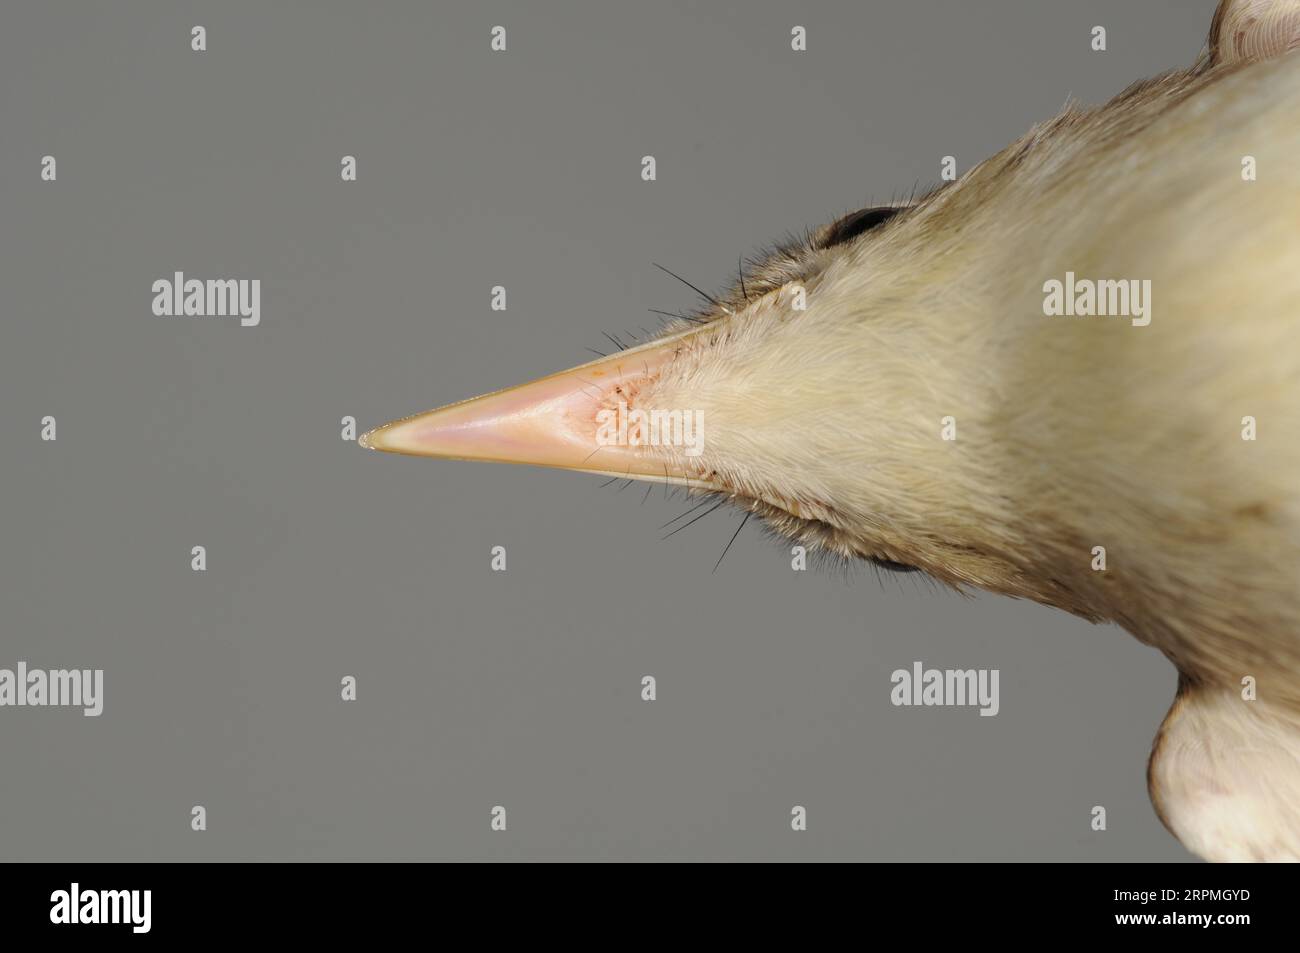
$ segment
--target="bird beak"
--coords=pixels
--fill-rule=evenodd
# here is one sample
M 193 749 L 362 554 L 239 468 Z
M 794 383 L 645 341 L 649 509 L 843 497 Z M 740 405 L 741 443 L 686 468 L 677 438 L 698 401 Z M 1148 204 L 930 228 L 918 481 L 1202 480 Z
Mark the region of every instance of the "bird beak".
M 627 402 L 677 356 L 687 339 L 701 330 L 694 328 L 534 381 L 391 422 L 365 434 L 360 441 L 362 447 L 403 454 L 454 459 L 538 465 L 618 477 L 708 488 L 711 482 L 690 474 L 669 455 L 654 447 L 622 445 L 599 439 L 598 411 L 608 408 L 617 414 L 620 398 Z

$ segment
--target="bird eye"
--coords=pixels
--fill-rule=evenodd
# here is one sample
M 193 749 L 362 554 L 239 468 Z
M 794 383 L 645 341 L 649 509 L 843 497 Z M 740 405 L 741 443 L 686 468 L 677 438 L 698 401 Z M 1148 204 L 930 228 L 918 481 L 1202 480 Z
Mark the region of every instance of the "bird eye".
M 872 557 L 868 560 L 878 568 L 892 572 L 907 573 L 920 571 L 918 567 L 881 558 Z
M 826 249 L 851 240 L 875 228 L 894 217 L 898 213 L 905 210 L 905 206 L 889 206 L 862 209 L 847 215 L 826 226 L 817 243 L 817 248 Z

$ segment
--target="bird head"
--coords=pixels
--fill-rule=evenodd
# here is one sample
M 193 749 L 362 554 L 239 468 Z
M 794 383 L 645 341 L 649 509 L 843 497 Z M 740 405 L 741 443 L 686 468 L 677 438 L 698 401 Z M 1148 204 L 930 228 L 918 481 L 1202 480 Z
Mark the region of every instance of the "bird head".
M 959 362 L 942 357 L 956 345 L 935 310 L 933 257 L 950 253 L 924 237 L 928 219 L 914 207 L 880 207 L 850 214 L 772 251 L 746 268 L 733 286 L 713 296 L 694 314 L 677 319 L 655 340 L 520 386 L 387 424 L 363 436 L 365 447 L 411 454 L 535 464 L 680 485 L 718 496 L 767 520 L 781 534 L 841 556 L 876 559 L 970 580 L 978 573 L 960 515 L 985 503 L 967 498 L 964 504 L 952 482 L 960 442 L 942 440 L 944 396 L 953 412 L 968 402 Z M 935 525 L 934 512 L 950 514 L 949 525 Z

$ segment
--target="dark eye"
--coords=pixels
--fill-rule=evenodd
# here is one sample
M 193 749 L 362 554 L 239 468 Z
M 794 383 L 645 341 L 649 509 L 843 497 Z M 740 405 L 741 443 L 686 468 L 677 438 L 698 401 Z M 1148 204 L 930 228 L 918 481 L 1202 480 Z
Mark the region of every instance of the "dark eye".
M 892 572 L 907 573 L 920 571 L 918 567 L 880 558 L 873 557 L 868 560 L 878 568 Z
M 864 209 L 851 213 L 826 226 L 823 234 L 818 242 L 818 248 L 829 248 L 848 241 L 859 236 L 884 223 L 906 208 L 905 207 L 876 207 Z

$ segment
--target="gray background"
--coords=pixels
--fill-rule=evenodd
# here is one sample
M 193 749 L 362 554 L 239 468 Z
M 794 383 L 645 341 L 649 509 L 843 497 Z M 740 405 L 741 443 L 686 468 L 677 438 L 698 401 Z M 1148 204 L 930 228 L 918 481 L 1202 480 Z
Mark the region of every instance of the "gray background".
M 910 578 L 790 571 L 788 553 L 748 525 L 717 574 L 709 573 L 739 518 L 723 510 L 663 543 L 656 528 L 685 506 L 577 474 L 369 454 L 339 439 L 339 418 L 353 414 L 363 427 L 582 362 L 609 332 L 655 326 L 646 309 L 690 306 L 691 294 L 651 266 L 657 260 L 708 288 L 729 280 L 740 254 L 839 213 L 934 182 L 945 153 L 966 169 L 1075 97 L 1099 102 L 1140 77 L 1193 62 L 1207 31 L 1214 2 L 704 2 L 635 3 L 6 3 L 0 24 L 0 264 L 3 274 L 0 666 L 105 668 L 106 711 L 0 708 L 0 855 L 5 859 L 1189 859 L 1156 818 L 1145 795 L 1145 756 L 1176 685 L 1172 666 L 1125 634 L 1025 602 L 956 596 Z M 889 673 L 912 664 L 1001 669 L 1001 713 L 891 707 Z M 262 278 L 262 323 L 152 316 L 150 284 L 178 269 L 197 277 Z M 1109 53 L 1089 52 L 1092 24 L 1109 27 Z M 358 156 L 359 182 L 339 181 L 341 155 Z M 489 28 L 507 26 L 509 51 L 489 53 Z M 1089 831 L 1091 805 L 1108 807 L 1109 831 Z M 809 28 L 808 53 L 788 49 L 794 23 Z M 489 572 L 489 548 L 508 548 L 508 572 Z M 488 309 L 493 284 L 508 286 L 509 311 Z M 208 52 L 189 51 L 191 25 L 208 28 Z M 639 180 L 641 155 L 658 157 L 658 182 Z M 641 675 L 657 676 L 659 701 L 640 701 Z M 208 807 L 209 830 L 190 831 L 191 805 Z M 809 830 L 790 831 L 791 805 L 808 807 Z M 339 700 L 344 674 L 358 676 L 359 701 Z M 494 804 L 508 807 L 509 831 L 489 831 Z M 42 155 L 58 158 L 58 182 L 40 181 Z M 58 417 L 57 443 L 38 439 L 45 414 Z M 208 572 L 189 569 L 194 544 L 208 547 Z

